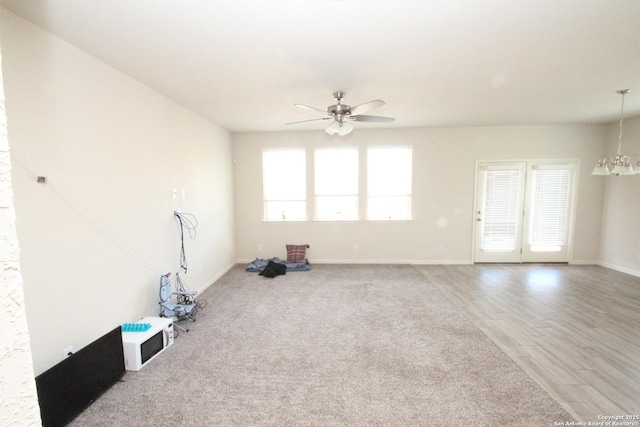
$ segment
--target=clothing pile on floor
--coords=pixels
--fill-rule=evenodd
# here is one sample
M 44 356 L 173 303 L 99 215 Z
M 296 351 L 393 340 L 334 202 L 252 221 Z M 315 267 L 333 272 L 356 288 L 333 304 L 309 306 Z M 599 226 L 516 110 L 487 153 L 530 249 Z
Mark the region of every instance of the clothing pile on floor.
M 306 271 L 311 270 L 311 266 L 308 260 L 305 259 L 305 262 L 288 262 L 277 257 L 267 259 L 261 259 L 257 258 L 248 265 L 245 270 L 249 272 L 257 272 L 262 276 L 271 278 L 280 275 L 284 275 L 288 271 Z
M 287 257 L 285 261 L 277 257 L 266 259 L 257 258 L 247 266 L 246 271 L 257 272 L 262 276 L 272 278 L 278 275 L 284 275 L 287 271 L 306 271 L 311 270 L 311 266 L 306 256 L 306 251 L 310 246 L 307 244 L 286 244 Z

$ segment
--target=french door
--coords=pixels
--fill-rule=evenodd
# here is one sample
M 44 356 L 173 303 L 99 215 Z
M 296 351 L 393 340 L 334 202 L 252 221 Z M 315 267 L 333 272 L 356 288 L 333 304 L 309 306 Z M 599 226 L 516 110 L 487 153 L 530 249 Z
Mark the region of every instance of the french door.
M 575 161 L 518 161 L 516 162 L 481 162 L 477 164 L 476 180 L 474 262 L 480 263 L 569 262 L 573 205 Z

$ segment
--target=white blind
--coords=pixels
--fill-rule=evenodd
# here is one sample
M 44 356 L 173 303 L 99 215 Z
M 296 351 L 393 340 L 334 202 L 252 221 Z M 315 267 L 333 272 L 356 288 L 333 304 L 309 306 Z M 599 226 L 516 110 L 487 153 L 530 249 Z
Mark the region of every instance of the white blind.
M 516 165 L 511 169 L 503 167 L 497 169 L 491 169 L 487 170 L 483 225 L 482 250 L 498 252 L 514 251 L 516 247 L 516 234 L 518 218 L 518 202 L 520 187 L 520 170 Z
M 561 166 L 555 168 L 547 166 L 534 171 L 535 179 L 534 199 L 532 210 L 530 241 L 533 251 L 537 246 L 540 250 L 545 249 L 559 248 L 565 245 L 566 239 L 567 217 L 570 179 L 572 170 Z

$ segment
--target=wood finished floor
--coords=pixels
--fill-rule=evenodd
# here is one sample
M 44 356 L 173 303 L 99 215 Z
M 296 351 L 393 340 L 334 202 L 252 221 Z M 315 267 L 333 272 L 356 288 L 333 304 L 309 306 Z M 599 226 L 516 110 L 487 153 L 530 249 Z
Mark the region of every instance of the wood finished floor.
M 595 266 L 541 265 L 510 265 L 478 264 L 462 266 L 415 266 L 427 279 L 438 286 L 479 328 L 532 377 L 578 421 L 600 421 L 597 416 L 640 415 L 640 278 Z

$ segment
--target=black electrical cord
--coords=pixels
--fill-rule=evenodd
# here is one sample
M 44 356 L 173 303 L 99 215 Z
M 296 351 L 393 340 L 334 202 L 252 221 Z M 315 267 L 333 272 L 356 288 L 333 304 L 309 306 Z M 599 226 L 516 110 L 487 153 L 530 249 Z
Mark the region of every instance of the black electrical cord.
M 180 266 L 176 275 L 176 282 L 175 287 L 177 291 L 182 292 L 189 291 L 180 277 L 180 270 L 184 271 L 185 275 L 187 272 L 187 261 L 184 242 L 185 229 L 186 229 L 191 239 L 195 239 L 196 235 L 196 230 L 198 223 L 197 219 L 193 214 L 174 211 L 174 216 L 179 224 L 180 246 Z M 204 308 L 207 304 L 206 300 L 201 300 L 195 301 L 194 296 L 188 295 L 180 295 L 177 302 L 180 304 L 195 304 L 190 315 L 191 318 L 195 320 L 198 309 Z
M 184 243 L 184 239 L 185 229 L 187 230 L 191 239 L 194 239 L 196 236 L 196 229 L 198 224 L 197 219 L 194 215 L 187 213 L 180 213 L 174 210 L 174 215 L 179 225 L 179 232 L 181 244 L 180 255 L 180 269 L 187 273 L 187 261 Z

